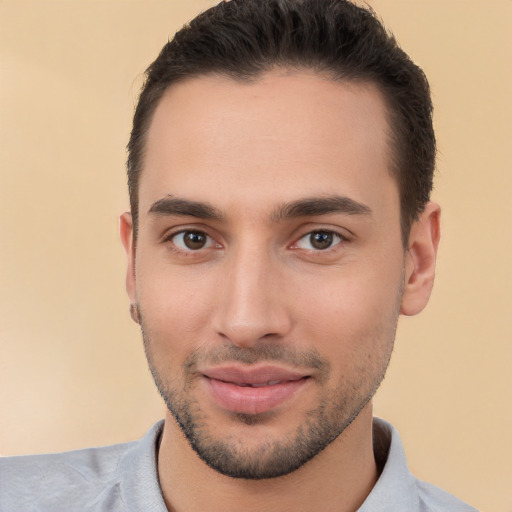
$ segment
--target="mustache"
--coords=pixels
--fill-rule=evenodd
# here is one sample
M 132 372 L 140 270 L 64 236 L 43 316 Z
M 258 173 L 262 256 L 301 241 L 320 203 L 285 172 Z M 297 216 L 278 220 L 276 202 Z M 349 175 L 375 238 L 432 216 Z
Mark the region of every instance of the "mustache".
M 191 353 L 183 363 L 184 370 L 188 373 L 193 372 L 200 365 L 216 365 L 224 363 L 239 363 L 251 365 L 261 362 L 274 363 L 283 363 L 288 366 L 305 370 L 313 370 L 323 380 L 328 378 L 330 373 L 330 363 L 315 350 L 300 350 L 281 344 L 260 340 L 250 347 L 242 347 L 231 344 L 226 344 L 206 349 L 198 349 Z

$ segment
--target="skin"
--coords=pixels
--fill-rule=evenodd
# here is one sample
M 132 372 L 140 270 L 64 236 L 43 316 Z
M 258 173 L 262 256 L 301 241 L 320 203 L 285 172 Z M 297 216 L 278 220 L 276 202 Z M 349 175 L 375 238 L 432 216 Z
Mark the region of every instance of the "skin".
M 388 126 L 383 98 L 373 85 L 336 83 L 314 73 L 276 70 L 247 85 L 224 77 L 201 76 L 170 87 L 157 108 L 148 133 L 145 160 L 139 188 L 139 238 L 133 242 L 131 215 L 121 216 L 121 237 L 128 256 L 127 288 L 136 319 L 142 326 L 148 359 L 161 393 L 182 417 L 188 410 L 202 444 L 223 446 L 240 464 L 273 467 L 276 447 L 295 454 L 294 441 L 306 425 L 327 426 L 332 432 L 325 448 L 295 470 L 279 477 L 258 479 L 233 478 L 205 464 L 184 437 L 173 415 L 168 410 L 158 458 L 159 480 L 167 507 L 173 511 L 218 510 L 357 510 L 378 478 L 373 452 L 371 399 L 388 366 L 399 314 L 413 315 L 424 309 L 432 289 L 439 232 L 439 207 L 431 202 L 412 227 L 406 251 L 401 240 L 398 187 L 389 170 Z M 242 415 L 226 409 L 213 397 L 205 371 L 227 364 L 244 369 L 268 364 L 305 376 L 298 389 L 276 406 L 262 413 L 257 408 Z M 206 245 L 186 246 L 182 231 L 205 234 Z M 311 233 L 333 236 L 324 249 L 312 244 Z M 300 208 L 313 197 L 317 210 Z M 325 207 L 325 199 L 335 197 L 336 208 Z

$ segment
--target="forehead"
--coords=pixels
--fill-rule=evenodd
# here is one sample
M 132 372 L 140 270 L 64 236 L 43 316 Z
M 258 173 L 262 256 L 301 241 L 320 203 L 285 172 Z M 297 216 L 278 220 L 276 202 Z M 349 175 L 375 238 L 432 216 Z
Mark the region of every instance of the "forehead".
M 139 191 L 140 211 L 145 212 L 152 203 L 167 194 L 180 195 L 196 200 L 233 199 L 245 197 L 259 202 L 290 201 L 301 195 L 343 194 L 361 200 L 373 190 L 377 200 L 379 179 L 396 197 L 397 189 L 389 171 L 388 127 L 385 104 L 377 88 L 369 84 L 336 82 L 312 72 L 289 72 L 285 70 L 275 70 L 248 84 L 221 76 L 201 76 L 172 85 L 165 93 L 156 109 L 147 135 L 145 156 Z

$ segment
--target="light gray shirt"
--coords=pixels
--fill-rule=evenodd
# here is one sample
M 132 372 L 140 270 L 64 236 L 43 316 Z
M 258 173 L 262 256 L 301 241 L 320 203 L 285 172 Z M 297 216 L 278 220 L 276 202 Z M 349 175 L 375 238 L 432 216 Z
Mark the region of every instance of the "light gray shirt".
M 152 427 L 144 437 L 138 441 L 99 448 L 92 448 L 59 454 L 37 455 L 0 458 L 0 512 L 167 512 L 159 485 L 157 473 L 157 450 L 159 437 L 163 427 L 163 420 Z M 360 512 L 477 512 L 473 508 L 435 486 L 419 481 L 408 470 L 404 450 L 398 433 L 392 425 L 380 419 L 374 419 L 374 447 L 377 460 L 381 460 L 383 465 L 382 473 L 370 494 L 360 508 Z

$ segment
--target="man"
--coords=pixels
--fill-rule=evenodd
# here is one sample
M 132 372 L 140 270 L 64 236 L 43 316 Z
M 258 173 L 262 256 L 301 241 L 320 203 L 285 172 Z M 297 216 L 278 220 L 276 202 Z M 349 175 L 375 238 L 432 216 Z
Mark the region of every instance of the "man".
M 150 370 L 168 409 L 166 418 L 138 442 L 55 455 L 15 458 L 1 462 L 0 510 L 107 510 L 210 511 L 223 510 L 380 511 L 475 510 L 446 493 L 414 478 L 408 471 L 398 433 L 390 424 L 372 417 L 371 400 L 385 373 L 392 351 L 398 315 L 417 315 L 426 305 L 432 288 L 439 235 L 440 206 L 429 201 L 435 157 L 429 86 L 423 74 L 398 47 L 371 13 L 343 0 L 231 0 L 205 12 L 176 34 L 149 69 L 135 114 L 129 146 L 128 171 L 131 211 L 121 216 L 121 236 L 128 258 L 127 285 L 132 317 L 141 327 Z

